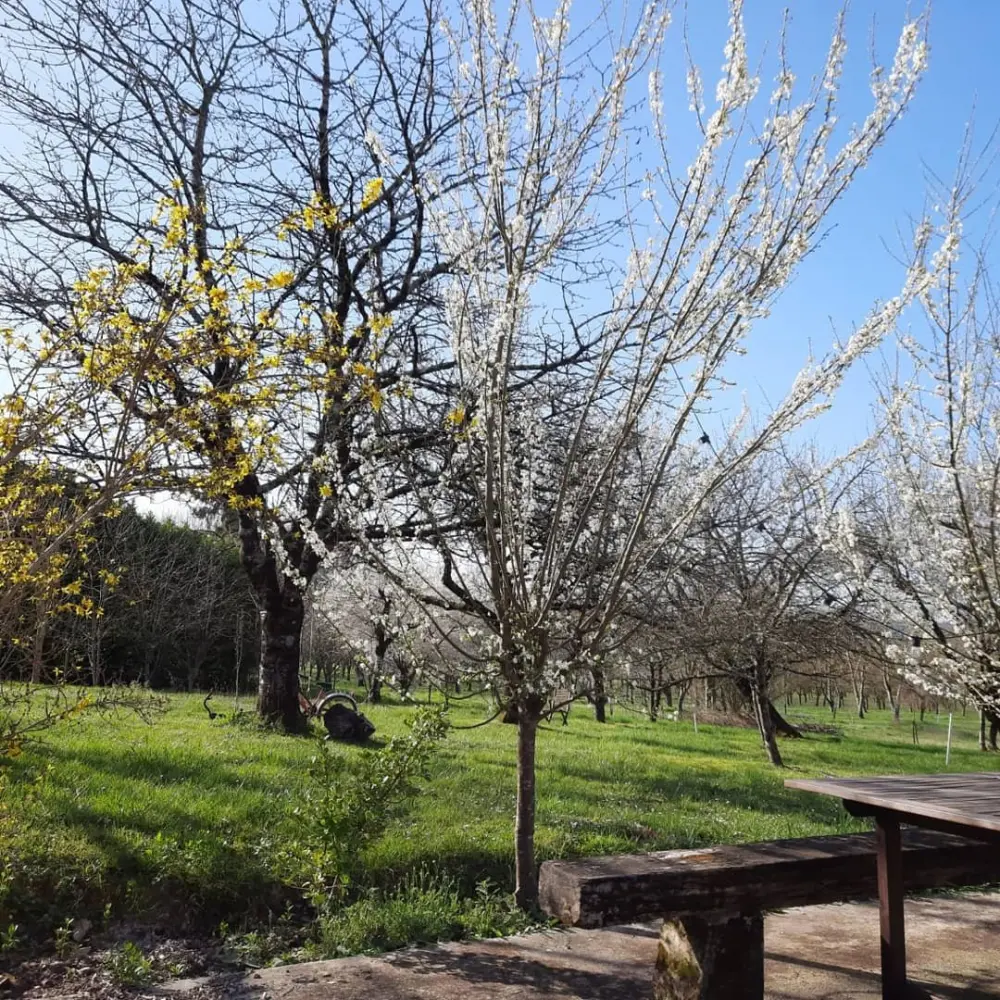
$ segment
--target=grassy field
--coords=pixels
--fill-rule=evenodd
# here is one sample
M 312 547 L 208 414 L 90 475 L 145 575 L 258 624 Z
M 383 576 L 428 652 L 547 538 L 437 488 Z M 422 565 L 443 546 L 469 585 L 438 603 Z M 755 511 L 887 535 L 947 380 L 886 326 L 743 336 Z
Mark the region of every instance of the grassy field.
M 151 727 L 133 718 L 88 718 L 61 728 L 8 764 L 0 818 L 0 931 L 13 922 L 40 941 L 67 918 L 169 920 L 188 927 L 260 929 L 296 911 L 298 901 L 273 863 L 277 846 L 301 831 L 300 807 L 317 739 L 288 737 L 207 719 L 199 696 L 172 696 L 168 711 Z M 781 741 L 787 768 L 768 766 L 754 730 L 671 721 L 652 723 L 619 707 L 609 724 L 599 726 L 583 705 L 572 710 L 569 726 L 547 725 L 540 734 L 537 847 L 540 858 L 672 848 L 862 829 L 834 800 L 784 790 L 783 778 L 804 775 L 944 771 L 947 719 L 928 714 L 914 746 L 909 714 L 896 727 L 885 712 L 861 721 L 842 710 L 834 723 L 841 733 Z M 473 899 L 484 879 L 505 892 L 511 885 L 515 764 L 513 727 L 493 723 L 478 729 L 452 729 L 433 762 L 430 776 L 410 813 L 364 853 L 365 884 L 353 892 L 385 900 L 399 885 L 446 887 L 454 900 Z M 996 768 L 998 761 L 977 751 L 975 716 L 955 718 L 951 770 Z M 391 704 L 365 708 L 383 738 L 403 732 L 413 708 Z M 469 726 L 485 717 L 482 705 L 463 704 L 450 711 L 452 723 Z M 449 933 L 404 923 L 390 941 Z M 831 722 L 829 711 L 790 707 L 791 719 Z M 336 761 L 367 752 L 354 746 L 335 746 Z M 359 947 L 349 934 L 341 950 Z

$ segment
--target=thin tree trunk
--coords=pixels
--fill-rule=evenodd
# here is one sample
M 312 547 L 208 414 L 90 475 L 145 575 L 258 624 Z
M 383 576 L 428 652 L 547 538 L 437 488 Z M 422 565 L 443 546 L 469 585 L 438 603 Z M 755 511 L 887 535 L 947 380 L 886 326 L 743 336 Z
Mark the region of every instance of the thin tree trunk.
M 864 719 L 865 715 L 865 704 L 866 700 L 865 693 L 865 679 L 863 675 L 859 680 L 855 678 L 852 673 L 852 682 L 857 704 L 858 719 Z
M 372 703 L 380 703 L 382 681 L 385 675 L 385 658 L 393 638 L 386 628 L 382 619 L 377 619 L 375 623 L 375 661 L 373 667 L 374 673 L 368 685 L 368 701 Z M 391 603 L 384 591 L 380 591 L 383 603 L 382 613 L 387 616 L 391 608 Z M 447 692 L 447 680 L 444 686 L 445 692 Z
M 893 720 L 894 724 L 899 724 L 901 707 L 900 696 L 900 690 L 898 687 L 894 698 L 892 688 L 887 673 L 883 670 L 882 675 L 883 685 L 886 696 L 893 713 Z
M 601 668 L 595 668 L 592 671 L 594 685 L 593 692 L 593 699 L 595 711 L 595 718 L 598 723 L 606 723 L 606 714 L 607 696 L 604 672 Z
M 783 761 L 776 740 L 774 724 L 771 714 L 771 704 L 769 698 L 762 694 L 756 682 L 752 686 L 752 699 L 755 716 L 764 747 L 772 764 L 778 767 L 783 767 Z
M 44 649 L 48 623 L 48 615 L 47 608 L 43 608 L 37 620 L 34 639 L 32 655 L 31 684 L 38 684 L 42 681 L 44 661 Z
M 518 706 L 517 790 L 515 828 L 515 903 L 523 909 L 531 909 L 536 905 L 538 889 L 534 849 L 536 795 L 535 778 L 536 740 L 541 707 L 537 699 L 533 698 Z

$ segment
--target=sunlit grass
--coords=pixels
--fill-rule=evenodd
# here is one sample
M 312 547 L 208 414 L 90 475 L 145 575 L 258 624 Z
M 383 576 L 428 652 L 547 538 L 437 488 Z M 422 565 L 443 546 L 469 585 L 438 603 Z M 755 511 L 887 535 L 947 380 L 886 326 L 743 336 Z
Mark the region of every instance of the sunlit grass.
M 166 714 L 152 727 L 128 716 L 111 720 L 93 717 L 59 728 L 7 766 L 8 824 L 0 829 L 7 866 L 0 869 L 0 926 L 49 927 L 81 913 L 152 914 L 202 926 L 247 925 L 275 919 L 297 896 L 281 883 L 272 862 L 274 846 L 298 831 L 297 805 L 301 800 L 316 738 L 288 737 L 208 719 L 198 695 L 174 695 Z M 568 726 L 545 724 L 539 736 L 537 852 L 541 858 L 649 850 L 863 829 L 835 800 L 788 791 L 781 784 L 787 776 L 944 771 L 947 719 L 927 715 L 914 746 L 910 714 L 897 726 L 885 712 L 862 721 L 842 710 L 834 722 L 842 733 L 780 741 L 787 769 L 767 765 L 754 730 L 700 724 L 696 735 L 691 720 L 651 722 L 620 707 L 606 726 L 595 723 L 584 705 L 573 708 Z M 512 881 L 512 830 L 515 788 L 515 728 L 494 723 L 482 728 L 453 730 L 433 764 L 431 778 L 408 820 L 399 822 L 364 857 L 370 885 L 390 888 L 410 873 L 429 868 L 443 872 L 466 894 L 486 877 L 505 888 Z M 955 717 L 951 770 L 994 769 L 997 759 L 977 751 L 975 717 Z M 364 708 L 383 738 L 403 731 L 413 709 L 397 703 Z M 485 706 L 464 702 L 451 708 L 452 722 L 466 726 L 485 718 Z M 792 706 L 788 714 L 831 723 L 829 711 Z M 337 746 L 342 757 L 366 752 L 357 746 Z

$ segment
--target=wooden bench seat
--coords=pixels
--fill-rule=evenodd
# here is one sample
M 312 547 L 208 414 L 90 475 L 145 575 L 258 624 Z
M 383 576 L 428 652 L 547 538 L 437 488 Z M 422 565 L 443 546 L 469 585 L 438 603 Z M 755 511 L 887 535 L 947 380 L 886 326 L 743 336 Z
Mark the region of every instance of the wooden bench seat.
M 763 1000 L 763 910 L 873 898 L 877 896 L 874 834 L 818 837 L 568 861 L 550 861 L 541 866 L 539 887 L 541 908 L 567 925 L 591 927 L 663 918 L 655 991 L 656 1000 Z M 927 830 L 903 829 L 904 880 L 908 891 L 978 885 L 1000 879 L 1000 853 L 996 846 Z

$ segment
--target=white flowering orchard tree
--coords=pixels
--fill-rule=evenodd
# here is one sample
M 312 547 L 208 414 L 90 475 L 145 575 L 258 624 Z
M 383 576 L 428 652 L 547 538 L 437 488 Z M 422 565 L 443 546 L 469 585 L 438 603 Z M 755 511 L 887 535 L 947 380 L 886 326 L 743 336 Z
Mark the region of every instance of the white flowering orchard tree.
M 359 677 L 367 690 L 368 702 L 380 702 L 382 685 L 386 682 L 406 694 L 412 681 L 411 669 L 413 637 L 425 624 L 424 615 L 411 596 L 386 577 L 363 563 L 339 567 L 332 564 L 326 565 L 317 578 L 310 604 L 310 613 L 326 624 L 350 652 Z
M 715 452 L 696 421 L 710 396 L 724 391 L 727 366 L 817 241 L 827 214 L 905 110 L 924 67 L 923 21 L 906 22 L 891 66 L 873 73 L 871 112 L 835 145 L 837 97 L 846 45 L 843 16 L 836 23 L 827 61 L 811 87 L 799 88 L 785 62 L 768 99 L 750 66 L 740 2 L 733 1 L 722 74 L 707 103 L 695 68 L 688 75 L 701 145 L 685 170 L 671 156 L 658 62 L 671 5 L 652 0 L 632 22 L 615 29 L 580 8 L 581 32 L 570 30 L 570 2 L 555 3 L 550 17 L 517 0 L 504 9 L 476 0 L 449 29 L 463 89 L 482 95 L 481 106 L 460 120 L 461 171 L 473 184 L 440 201 L 439 233 L 460 265 L 447 282 L 447 318 L 456 365 L 455 401 L 447 419 L 453 437 L 432 490 L 416 489 L 412 498 L 432 521 L 473 525 L 472 530 L 439 535 L 435 554 L 398 552 L 386 569 L 432 601 L 475 617 L 498 693 L 515 708 L 519 726 L 516 820 L 516 897 L 529 905 L 537 891 L 534 853 L 536 732 L 546 696 L 576 670 L 588 670 L 612 638 L 619 613 L 653 558 L 680 545 L 700 507 L 735 469 L 826 403 L 848 366 L 880 342 L 904 307 L 929 281 L 923 261 L 924 229 L 902 291 L 862 321 L 851 338 L 799 374 L 783 400 L 752 429 L 738 420 Z M 635 129 L 652 122 L 655 143 L 640 168 L 631 160 Z M 669 491 L 671 519 L 650 519 Z M 633 88 L 647 76 L 650 96 L 644 107 Z
M 940 279 L 920 295 L 926 324 L 917 334 L 901 338 L 904 377 L 886 378 L 881 386 L 886 424 L 879 448 L 882 481 L 871 502 L 840 539 L 858 568 L 870 573 L 874 597 L 880 602 L 887 654 L 908 682 L 931 695 L 974 700 L 991 726 L 994 747 L 1000 724 L 1000 376 L 1000 315 L 989 267 L 989 251 L 962 238 L 963 217 L 972 211 L 974 164 L 965 156 L 954 188 L 943 200 L 945 242 L 934 263 Z

